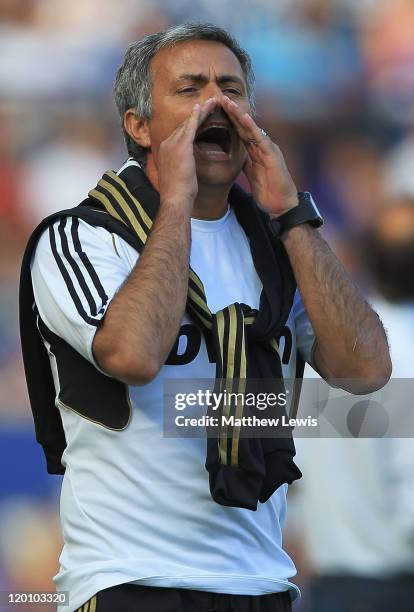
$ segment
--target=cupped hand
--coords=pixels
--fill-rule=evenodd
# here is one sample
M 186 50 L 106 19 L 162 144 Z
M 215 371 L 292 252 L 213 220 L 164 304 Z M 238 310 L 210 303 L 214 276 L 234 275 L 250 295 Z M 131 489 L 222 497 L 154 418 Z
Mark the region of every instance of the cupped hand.
M 247 113 L 242 111 L 236 103 L 226 96 L 222 96 L 222 106 L 235 127 L 239 136 L 245 145 L 248 155 L 243 169 L 250 183 L 253 197 L 259 206 L 273 218 L 286 212 L 298 204 L 297 190 L 285 162 L 283 155 L 278 147 L 263 130 L 257 126 L 252 117 Z
M 161 201 L 175 202 L 191 209 L 198 192 L 198 188 L 194 150 L 194 141 L 199 127 L 216 106 L 217 102 L 216 98 L 210 98 L 201 105 L 196 103 L 187 119 L 174 130 L 167 139 L 160 144 L 157 163 L 158 167 L 158 173 L 159 189 Z

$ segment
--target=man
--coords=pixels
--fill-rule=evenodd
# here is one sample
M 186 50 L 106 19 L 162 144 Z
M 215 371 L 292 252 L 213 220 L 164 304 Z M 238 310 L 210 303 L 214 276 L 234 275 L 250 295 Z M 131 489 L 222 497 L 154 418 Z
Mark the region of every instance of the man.
M 404 419 L 404 434 L 393 423 L 391 410 L 403 405 L 401 399 L 409 397 L 414 377 L 413 347 L 414 311 L 414 285 L 411 272 L 414 262 L 414 199 L 396 196 L 378 208 L 371 227 L 365 237 L 364 257 L 359 263 L 371 280 L 369 298 L 386 327 L 393 361 L 393 378 L 379 398 L 390 418 L 388 430 L 382 437 L 370 431 L 369 418 L 360 423 L 365 429 L 360 438 L 300 439 L 298 449 L 301 465 L 307 467 L 307 475 L 295 488 L 295 523 L 291 525 L 292 533 L 299 539 L 312 573 L 309 592 L 309 608 L 311 612 L 351 612 L 355 610 L 382 612 L 411 609 L 414 596 L 414 486 L 412 469 L 406 469 L 414 461 L 414 449 L 410 431 L 410 418 Z M 334 455 L 335 462 L 327 462 L 325 457 Z M 375 428 L 375 415 L 371 414 L 371 427 Z M 321 508 L 321 498 L 330 502 Z M 411 401 L 406 401 L 406 409 L 411 410 Z M 375 412 L 381 419 L 381 409 Z
M 253 78 L 248 57 L 225 31 L 210 25 L 185 24 L 147 37 L 130 46 L 117 76 L 115 91 L 130 158 L 117 174 L 107 173 L 90 194 L 95 222 L 87 224 L 83 211 L 52 219 L 38 241 L 31 269 L 37 323 L 49 355 L 59 413 L 63 424 L 65 448 L 62 458 L 45 444 L 49 465 L 66 467 L 62 490 L 61 511 L 65 543 L 55 581 L 58 590 L 70 590 L 70 612 L 85 604 L 88 610 L 288 610 L 298 590 L 288 580 L 295 568 L 281 546 L 281 529 L 285 513 L 286 484 L 299 476 L 290 443 L 236 441 L 243 461 L 226 464 L 229 446 L 233 454 L 236 435 L 218 458 L 217 443 L 204 439 L 163 438 L 162 385 L 167 378 L 242 378 L 249 372 L 279 371 L 286 379 L 295 376 L 296 348 L 326 378 L 347 379 L 344 385 L 361 393 L 382 386 L 391 373 L 388 348 L 381 322 L 359 294 L 314 226 L 321 222 L 308 197 L 298 194 L 279 149 L 252 119 Z M 33 378 L 40 356 L 30 359 L 26 347 L 26 370 L 33 407 L 39 388 Z M 242 168 L 250 181 L 255 204 L 233 185 Z M 298 292 L 292 300 L 289 260 L 308 314 L 308 320 Z M 271 338 L 285 337 L 282 360 Z M 271 220 L 278 236 L 271 241 L 263 219 Z

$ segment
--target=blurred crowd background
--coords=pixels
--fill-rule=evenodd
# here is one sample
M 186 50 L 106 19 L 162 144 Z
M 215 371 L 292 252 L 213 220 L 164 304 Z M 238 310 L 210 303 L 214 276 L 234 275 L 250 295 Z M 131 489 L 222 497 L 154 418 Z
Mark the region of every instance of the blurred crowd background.
M 0 541 L 0 590 L 53 590 L 51 578 L 57 571 L 61 540 L 58 518 L 59 477 L 47 475 L 41 449 L 35 441 L 19 349 L 17 307 L 19 266 L 26 239 L 36 223 L 48 213 L 78 204 L 105 170 L 119 167 L 126 156 L 112 94 L 114 75 L 128 43 L 142 36 L 182 21 L 209 21 L 227 28 L 251 54 L 257 80 L 257 120 L 281 147 L 298 187 L 312 192 L 326 220 L 324 231 L 341 260 L 380 313 L 389 332 L 396 376 L 413 377 L 414 281 L 414 0 L 70 0 L 0 0 Z M 412 585 L 414 572 L 414 506 L 410 485 L 401 476 L 412 449 L 383 441 L 337 440 L 323 451 L 322 440 L 298 446 L 298 459 L 306 478 L 292 488 L 287 540 L 297 559 L 304 597 L 294 610 L 326 612 L 380 610 L 380 603 L 365 608 L 359 592 L 359 607 L 341 607 L 337 596 L 320 591 L 337 579 L 373 580 L 372 591 L 408 576 L 406 584 Z M 317 608 L 311 597 L 321 598 Z M 413 609 L 395 606 L 395 610 Z

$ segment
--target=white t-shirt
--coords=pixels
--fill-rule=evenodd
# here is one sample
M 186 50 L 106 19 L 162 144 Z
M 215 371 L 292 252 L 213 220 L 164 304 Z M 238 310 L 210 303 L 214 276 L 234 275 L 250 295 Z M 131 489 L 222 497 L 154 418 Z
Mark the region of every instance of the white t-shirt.
M 192 325 L 198 334 L 199 349 L 192 361 L 183 365 L 164 365 L 156 378 L 145 386 L 128 388 L 133 414 L 125 430 L 113 431 L 84 418 L 57 402 L 68 444 L 61 462 L 66 466 L 61 495 L 61 514 L 64 542 L 59 571 L 54 580 L 57 589 L 70 591 L 69 612 L 80 606 L 98 591 L 125 582 L 154 586 L 184 588 L 234 594 L 258 595 L 290 589 L 294 598 L 299 590 L 287 581 L 295 572 L 294 564 L 282 548 L 281 529 L 285 518 L 287 485 L 282 485 L 266 503 L 258 505 L 257 511 L 221 506 L 211 499 L 206 468 L 206 440 L 202 438 L 163 438 L 163 380 L 167 378 L 215 378 L 215 364 L 209 361 L 203 335 L 185 314 L 182 325 Z M 40 315 L 47 326 L 93 364 L 92 345 L 97 321 L 103 317 L 112 297 L 135 265 L 138 253 L 118 236 L 71 218 L 66 218 L 41 236 L 32 263 L 32 276 L 35 298 Z M 248 240 L 230 208 L 220 220 L 192 220 L 191 266 L 203 281 L 209 307 L 214 312 L 236 301 L 258 308 L 262 285 L 253 265 Z M 294 378 L 297 346 L 306 360 L 309 356 L 315 337 L 298 292 L 287 323 L 292 335 L 292 349 L 283 370 L 285 377 Z M 188 348 L 184 336 L 178 346 L 178 353 L 183 355 Z M 50 355 L 58 395 L 59 379 L 54 362 Z M 62 263 L 67 273 L 62 275 Z

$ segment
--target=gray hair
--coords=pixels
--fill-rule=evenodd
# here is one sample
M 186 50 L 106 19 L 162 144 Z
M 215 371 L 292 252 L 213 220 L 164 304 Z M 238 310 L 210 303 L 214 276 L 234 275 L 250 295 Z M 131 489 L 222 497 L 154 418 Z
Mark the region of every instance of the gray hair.
M 150 119 L 152 115 L 152 83 L 150 69 L 150 63 L 153 57 L 162 49 L 172 47 L 181 42 L 192 40 L 207 40 L 221 43 L 230 49 L 239 60 L 247 86 L 247 93 L 251 108 L 254 110 L 254 74 L 249 56 L 226 30 L 208 23 L 186 23 L 172 26 L 163 31 L 148 35 L 130 45 L 125 54 L 124 61 L 118 70 L 114 87 L 115 99 L 120 118 L 128 153 L 141 161 L 145 161 L 147 150 L 139 146 L 129 135 L 124 128 L 123 121 L 125 112 L 129 109 L 134 109 L 136 116 L 145 119 Z

